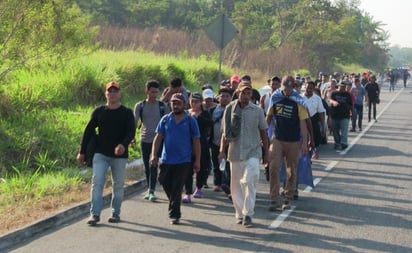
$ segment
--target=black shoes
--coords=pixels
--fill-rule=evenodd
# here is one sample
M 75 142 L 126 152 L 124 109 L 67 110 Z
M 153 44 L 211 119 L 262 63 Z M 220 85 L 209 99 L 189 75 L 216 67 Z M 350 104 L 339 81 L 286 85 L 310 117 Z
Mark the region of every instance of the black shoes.
M 247 227 L 251 227 L 252 225 L 252 220 L 250 216 L 245 216 L 243 219 L 243 223 L 242 221 L 243 226 Z
M 108 222 L 111 223 L 116 223 L 120 222 L 120 216 L 116 214 L 113 214 L 110 218 L 109 216 Z
M 100 216 L 94 215 L 92 216 L 91 216 L 89 220 L 87 222 L 88 225 L 92 226 L 96 226 L 99 221 L 100 221 Z
M 179 218 L 177 218 L 171 217 L 170 220 L 170 224 L 175 225 L 179 224 L 180 221 Z

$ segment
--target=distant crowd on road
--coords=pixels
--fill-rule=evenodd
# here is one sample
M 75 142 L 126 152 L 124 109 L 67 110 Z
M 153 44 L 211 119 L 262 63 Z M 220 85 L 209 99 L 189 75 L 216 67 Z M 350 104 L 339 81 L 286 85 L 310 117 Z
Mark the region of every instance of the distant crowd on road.
M 380 103 L 381 85 L 377 83 L 377 76 L 371 73 L 355 74 L 327 74 L 321 71 L 314 81 L 308 76 L 303 77 L 299 74 L 272 77 L 267 80 L 267 86 L 259 90 L 253 87 L 251 75 L 234 75 L 228 80 L 222 80 L 216 94 L 211 84 L 204 84 L 200 93 L 187 90 L 179 77 L 173 78 L 159 97 L 160 85 L 157 80 L 149 80 L 145 85 L 146 98 L 136 103 L 133 110 L 121 105 L 120 83 L 108 82 L 105 89 L 106 105 L 95 108 L 85 129 L 77 159 L 81 165 L 87 162 L 93 169 L 90 217 L 87 223 L 93 227 L 99 222 L 102 208 L 102 196 L 108 168 L 111 167 L 113 191 L 111 207 L 113 212 L 108 222 L 119 222 L 129 144 L 136 145 L 134 141 L 136 129 L 140 130 L 140 146 L 148 190 L 143 199 L 157 201 L 155 193 L 157 181 L 163 188 L 169 201 L 168 214 L 171 224 L 179 224 L 181 217 L 181 204 L 191 204 L 192 198 L 203 199 L 209 175 L 213 175 L 213 192 L 223 191 L 233 203 L 236 223 L 251 227 L 256 201 L 256 187 L 262 166 L 269 184 L 268 211 L 287 210 L 293 201 L 299 200 L 298 183 L 307 183 L 301 174 L 309 175 L 311 181 L 311 159 L 319 159 L 321 146 L 327 143 L 328 135 L 333 135 L 334 147 L 338 152 L 348 148 L 348 132 L 362 131 L 364 106 L 368 111 L 368 121 L 376 120 L 376 105 Z M 390 70 L 386 76 L 391 83 L 392 78 Z M 394 90 L 394 85 L 390 84 L 390 90 Z

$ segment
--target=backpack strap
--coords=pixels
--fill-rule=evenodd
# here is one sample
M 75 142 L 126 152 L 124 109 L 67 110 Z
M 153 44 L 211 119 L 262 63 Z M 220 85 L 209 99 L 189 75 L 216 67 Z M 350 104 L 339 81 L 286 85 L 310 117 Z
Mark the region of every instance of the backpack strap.
M 140 129 L 142 125 L 143 121 L 143 109 L 146 104 L 146 100 L 142 100 L 140 104 L 139 111 L 140 125 L 139 123 L 138 129 Z M 158 101 L 160 116 L 161 119 L 165 113 L 165 106 L 166 106 L 164 102 L 160 101 Z

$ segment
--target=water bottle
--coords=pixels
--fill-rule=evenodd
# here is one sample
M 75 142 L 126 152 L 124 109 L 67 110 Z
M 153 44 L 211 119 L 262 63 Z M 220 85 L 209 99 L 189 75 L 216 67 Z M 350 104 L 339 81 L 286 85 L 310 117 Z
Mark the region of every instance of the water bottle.
M 226 165 L 226 159 L 222 159 L 220 163 L 219 169 L 221 170 L 219 171 L 223 171 L 221 172 L 225 171 Z

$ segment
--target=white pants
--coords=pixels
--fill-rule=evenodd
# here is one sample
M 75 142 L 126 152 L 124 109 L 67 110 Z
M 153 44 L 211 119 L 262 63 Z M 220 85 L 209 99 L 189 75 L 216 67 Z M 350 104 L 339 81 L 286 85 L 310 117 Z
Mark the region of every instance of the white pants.
M 245 161 L 230 161 L 231 177 L 231 194 L 233 203 L 235 210 L 235 214 L 236 218 L 242 218 L 245 216 L 253 216 L 256 198 L 256 185 L 259 178 L 260 166 L 258 158 L 250 158 Z

